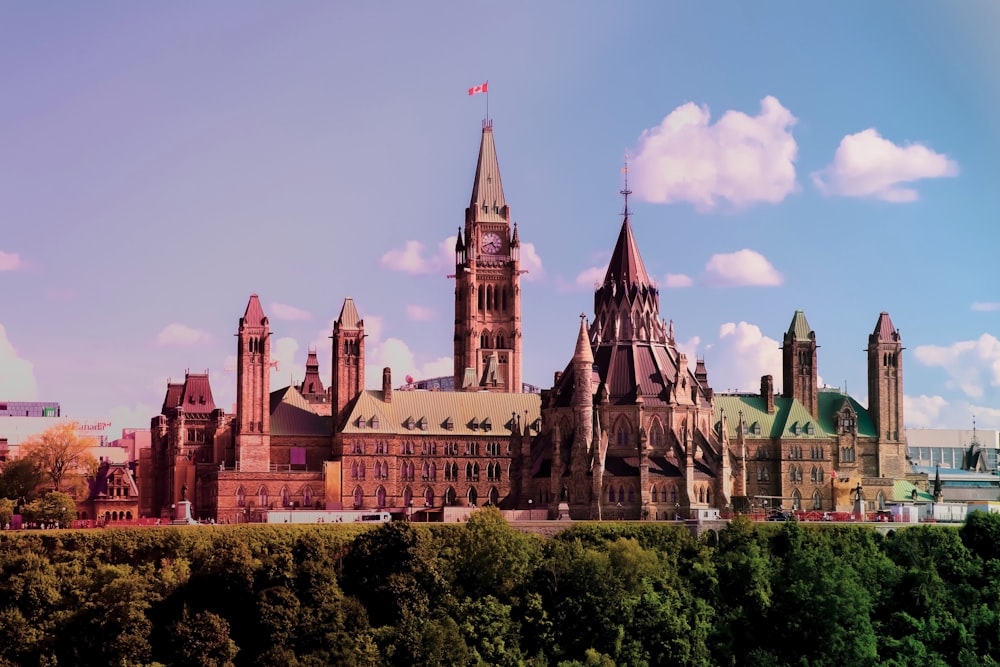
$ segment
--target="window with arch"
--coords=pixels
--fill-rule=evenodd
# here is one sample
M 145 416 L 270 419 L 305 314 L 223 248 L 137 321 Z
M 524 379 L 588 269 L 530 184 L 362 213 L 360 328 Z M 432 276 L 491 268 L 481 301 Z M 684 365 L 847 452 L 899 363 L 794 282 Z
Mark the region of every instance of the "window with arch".
M 822 500 L 820 492 L 817 490 L 815 490 L 812 495 L 813 507 L 814 510 L 818 510 L 822 508 Z
M 802 509 L 801 497 L 801 493 L 796 489 L 792 495 L 792 509 L 797 511 Z
M 623 486 L 619 486 L 618 491 L 618 502 L 624 502 L 625 500 L 625 495 L 624 488 Z
M 880 491 L 877 495 L 876 502 L 877 500 L 877 508 L 881 511 L 886 509 L 886 502 L 885 495 Z
M 609 494 L 608 499 L 610 503 L 614 503 L 616 498 L 615 491 L 613 487 L 609 487 Z
M 651 487 L 650 494 L 651 498 L 651 502 L 655 503 L 658 502 L 658 490 L 656 486 L 655 485 Z
M 263 508 L 268 506 L 268 492 L 265 486 L 261 486 L 258 490 L 258 506 Z
M 499 503 L 499 493 L 497 487 L 491 487 L 488 493 L 488 500 L 489 504 L 494 506 Z
M 650 446 L 656 448 L 662 447 L 664 443 L 664 432 L 659 420 L 654 420 L 650 428 L 649 439 Z
M 456 501 L 456 493 L 454 487 L 449 486 L 445 494 L 445 504 L 450 506 L 455 505 Z
M 478 499 L 478 493 L 475 487 L 469 487 L 467 495 L 468 504 L 473 507 L 477 505 Z
M 403 505 L 408 508 L 412 503 L 412 489 L 408 486 L 404 488 L 403 497 Z
M 386 505 L 386 491 L 384 487 L 380 485 L 376 491 L 376 500 L 378 508 L 384 508 Z
M 677 490 L 675 487 L 671 487 L 670 492 L 670 502 L 676 504 L 677 502 Z
M 430 487 L 426 487 L 424 494 L 424 501 L 425 507 L 433 507 L 434 503 L 434 490 Z
M 236 503 L 238 507 L 244 507 L 246 504 L 246 494 L 245 489 L 241 486 L 239 486 L 236 491 Z
M 283 486 L 280 491 L 281 503 L 282 507 L 289 507 L 292 505 L 291 496 L 290 492 L 287 486 Z
M 362 488 L 360 486 L 356 486 L 353 493 L 353 500 L 355 508 L 359 508 L 363 506 L 363 501 L 364 497 Z
M 630 428 L 627 422 L 623 419 L 619 421 L 616 430 L 616 444 L 619 446 L 628 446 L 630 443 Z
M 635 492 L 634 488 L 630 485 L 628 488 L 628 502 L 630 503 L 634 503 L 635 501 Z
M 313 503 L 313 492 L 310 486 L 306 486 L 302 491 L 303 501 L 304 506 L 311 507 Z

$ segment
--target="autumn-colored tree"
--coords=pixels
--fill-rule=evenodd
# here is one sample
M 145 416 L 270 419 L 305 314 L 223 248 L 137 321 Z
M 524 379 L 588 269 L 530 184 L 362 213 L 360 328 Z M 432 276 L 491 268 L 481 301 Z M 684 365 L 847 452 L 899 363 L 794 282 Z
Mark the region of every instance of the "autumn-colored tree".
M 32 458 L 51 481 L 55 490 L 59 491 L 66 476 L 75 472 L 84 473 L 93 467 L 93 458 L 87 450 L 97 444 L 93 438 L 77 436 L 78 425 L 74 422 L 66 422 L 51 427 L 40 434 L 30 437 L 22 443 L 21 448 L 24 456 Z

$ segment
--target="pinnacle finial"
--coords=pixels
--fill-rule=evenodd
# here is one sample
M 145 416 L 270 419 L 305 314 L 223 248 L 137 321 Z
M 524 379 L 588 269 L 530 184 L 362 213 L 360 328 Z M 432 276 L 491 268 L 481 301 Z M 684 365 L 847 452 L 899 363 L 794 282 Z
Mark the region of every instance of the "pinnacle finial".
M 620 192 L 624 198 L 624 211 L 622 215 L 627 219 L 629 215 L 628 198 L 633 192 L 628 188 L 628 173 L 629 169 L 628 164 L 628 155 L 626 152 L 625 157 L 624 165 L 622 168 L 622 172 L 624 176 L 624 188 Z

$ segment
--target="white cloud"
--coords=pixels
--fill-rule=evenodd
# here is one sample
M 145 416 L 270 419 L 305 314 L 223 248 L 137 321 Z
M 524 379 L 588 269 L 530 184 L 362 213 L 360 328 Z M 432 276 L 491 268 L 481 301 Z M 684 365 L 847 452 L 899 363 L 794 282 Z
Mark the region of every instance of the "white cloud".
M 904 417 L 907 428 L 931 428 L 940 427 L 939 418 L 943 410 L 948 406 L 948 402 L 940 396 L 929 396 L 925 395 L 915 396 L 904 395 L 903 401 L 904 411 Z
M 33 363 L 20 357 L 17 351 L 9 340 L 4 326 L 0 323 L 0 394 L 5 400 L 16 401 L 34 401 L 38 400 L 37 384 L 34 375 Z
M 285 386 L 280 381 L 282 377 L 292 377 L 297 374 L 300 380 L 304 375 L 304 365 L 300 368 L 296 366 L 295 355 L 299 348 L 299 344 L 293 337 L 283 337 L 272 340 L 270 354 L 272 369 L 272 375 L 277 374 L 278 386 Z
M 713 255 L 705 266 L 705 283 L 714 286 L 773 286 L 780 285 L 783 281 L 782 275 L 760 254 L 752 250 L 744 249 L 734 253 Z
M 413 240 L 406 241 L 405 246 L 401 249 L 394 249 L 387 252 L 380 259 L 381 266 L 390 270 L 402 272 L 414 275 L 423 275 L 454 272 L 456 236 L 450 236 L 438 245 L 435 252 L 428 254 L 423 243 Z
M 112 425 L 110 430 L 111 438 L 115 439 L 121 436 L 122 429 L 128 428 L 149 429 L 152 416 L 159 414 L 160 408 L 155 408 L 142 403 L 137 403 L 133 405 L 121 405 L 113 407 L 108 413 L 111 419 Z
M 959 173 L 958 164 L 945 156 L 917 143 L 899 146 L 884 138 L 872 127 L 856 134 L 844 136 L 836 152 L 833 163 L 822 170 L 812 174 L 813 183 L 823 194 L 853 197 L 872 197 L 890 202 L 911 202 L 918 199 L 917 190 L 901 185 L 925 178 L 954 177 Z
M 698 348 L 700 341 L 700 337 L 695 336 L 685 341 L 676 341 L 675 344 L 679 351 L 687 355 L 689 368 L 693 371 L 696 367 L 697 362 Z
M 987 383 L 995 387 L 1000 386 L 1000 340 L 988 333 L 984 333 L 978 339 L 970 341 L 960 341 L 948 346 L 924 345 L 916 347 L 913 354 L 919 362 L 927 366 L 942 367 L 949 376 L 946 387 L 959 390 L 971 398 L 982 398 Z
M 984 312 L 1000 311 L 1000 302 L 976 302 L 971 305 L 971 310 L 975 311 Z
M 405 341 L 397 338 L 389 338 L 372 347 L 366 365 L 366 382 L 371 386 L 381 387 L 383 367 L 391 368 L 393 386 L 398 386 L 404 383 L 407 376 L 411 376 L 417 380 L 443 376 L 450 376 L 453 372 L 453 360 L 449 357 L 442 357 L 420 363 Z
M 596 289 L 602 282 L 607 270 L 607 266 L 602 267 L 590 267 L 579 273 L 576 277 L 574 283 L 577 287 L 590 290 Z
M 534 243 L 521 243 L 520 262 L 521 269 L 527 272 L 523 274 L 523 279 L 527 282 L 532 282 L 540 280 L 544 277 L 544 271 L 541 258 L 538 256 Z
M 775 97 L 767 96 L 761 102 L 761 111 L 756 117 L 734 110 L 727 111 L 715 124 L 710 124 L 709 107 L 688 103 L 674 109 L 657 127 L 643 131 L 639 138 L 632 165 L 635 191 L 640 198 L 653 203 L 691 202 L 698 210 L 712 210 L 723 199 L 738 207 L 761 202 L 777 203 L 798 189 L 794 164 L 797 154 L 797 144 L 790 130 L 797 120 Z
M 163 346 L 191 346 L 206 343 L 212 339 L 209 334 L 179 323 L 173 323 L 168 325 L 156 335 L 156 344 Z
M 776 392 L 779 388 L 781 381 L 782 358 L 779 342 L 762 335 L 760 328 L 755 325 L 742 321 L 737 324 L 731 322 L 722 324 L 719 331 L 719 342 L 711 346 L 711 355 L 706 355 L 706 364 L 710 385 L 720 392 L 732 390 L 758 392 L 760 388 L 760 378 L 764 375 L 773 375 Z
M 298 320 L 311 320 L 313 316 L 311 312 L 297 308 L 293 306 L 277 302 L 270 302 L 268 310 L 273 318 L 279 320 L 293 321 Z
M 21 259 L 18 253 L 9 253 L 0 251 L 0 271 L 14 271 L 26 268 L 27 264 L 24 260 Z
M 682 274 L 667 274 L 665 277 L 664 284 L 665 288 L 683 288 L 692 286 L 694 284 L 694 280 L 689 276 Z
M 433 319 L 435 315 L 435 311 L 433 309 L 414 304 L 408 304 L 406 307 L 406 314 L 408 319 L 416 321 L 428 321 Z

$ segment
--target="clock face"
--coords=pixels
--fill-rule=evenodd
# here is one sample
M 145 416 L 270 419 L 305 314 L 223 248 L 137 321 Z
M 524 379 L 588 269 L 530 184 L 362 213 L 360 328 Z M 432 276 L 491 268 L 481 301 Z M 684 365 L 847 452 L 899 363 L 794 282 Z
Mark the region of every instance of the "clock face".
M 500 237 L 495 232 L 486 232 L 481 238 L 481 248 L 483 252 L 490 254 L 496 254 L 500 252 L 502 245 Z

